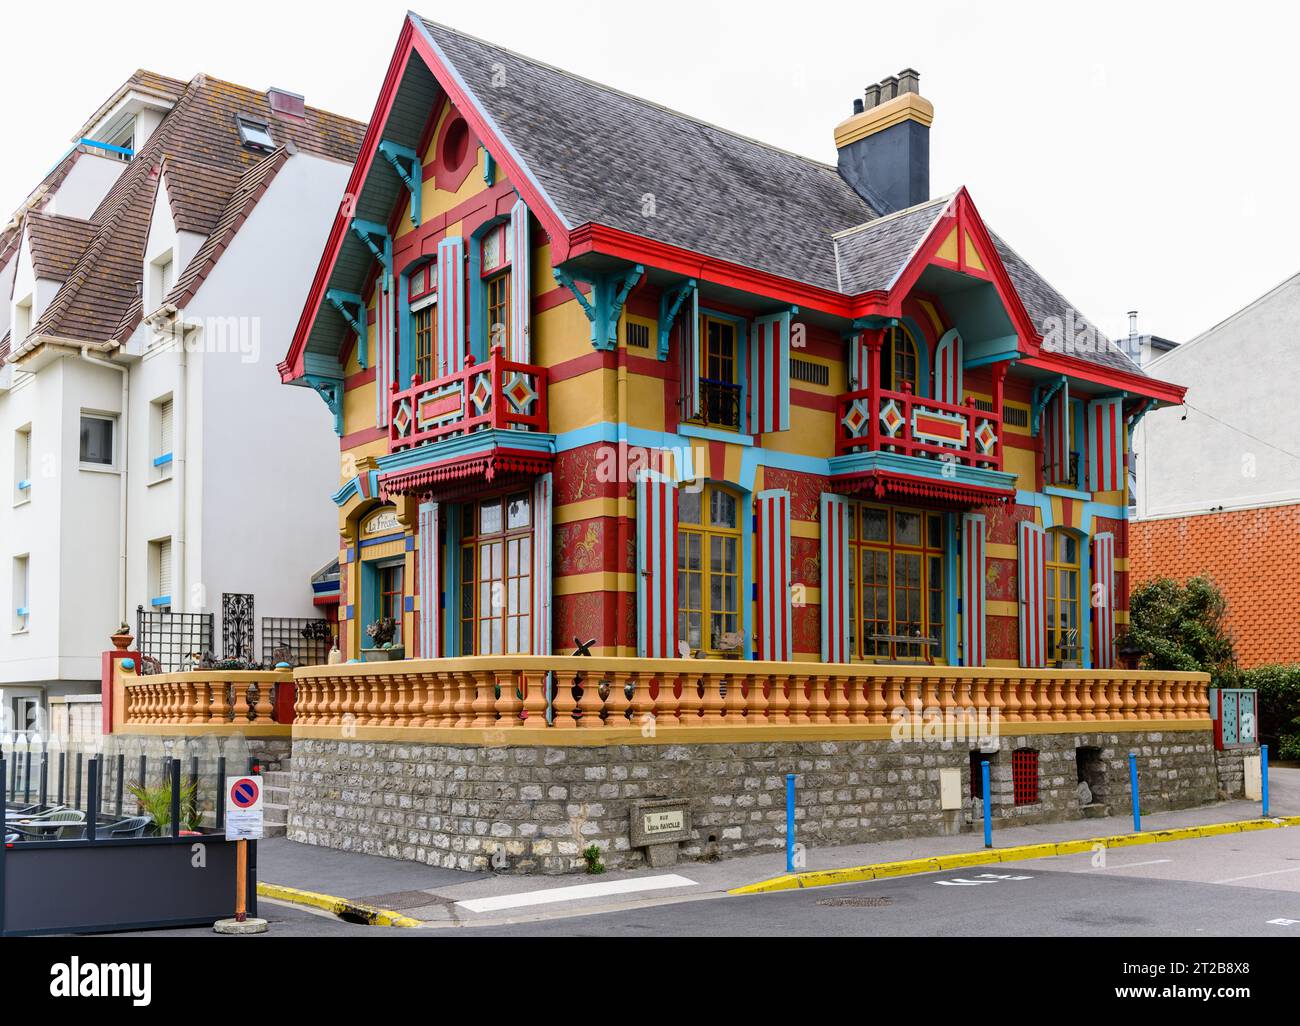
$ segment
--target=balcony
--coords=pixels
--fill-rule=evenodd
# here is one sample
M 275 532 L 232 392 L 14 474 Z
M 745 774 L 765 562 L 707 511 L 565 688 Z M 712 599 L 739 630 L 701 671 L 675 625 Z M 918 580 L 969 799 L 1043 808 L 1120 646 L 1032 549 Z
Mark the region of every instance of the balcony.
M 836 457 L 832 460 L 832 475 L 847 491 L 873 489 L 876 498 L 930 499 L 958 507 L 1008 501 L 1015 494 L 1014 476 L 1003 473 L 1002 424 L 1000 413 L 981 409 L 973 399 L 963 406 L 917 396 L 906 386 L 902 392 L 872 388 L 841 395 L 837 405 Z
M 500 349 L 495 349 L 485 363 L 475 364 L 471 356 L 462 370 L 431 382 L 423 382 L 416 375 L 411 387 L 392 396 L 390 414 L 390 452 L 397 452 L 455 437 L 490 431 L 512 431 L 546 433 L 548 428 L 547 395 L 548 378 L 546 368 L 507 361 Z

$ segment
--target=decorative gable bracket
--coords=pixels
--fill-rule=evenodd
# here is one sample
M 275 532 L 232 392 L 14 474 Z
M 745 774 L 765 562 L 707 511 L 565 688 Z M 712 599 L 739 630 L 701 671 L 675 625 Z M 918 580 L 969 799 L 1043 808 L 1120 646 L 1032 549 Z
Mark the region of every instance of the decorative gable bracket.
M 418 155 L 411 148 L 385 140 L 379 144 L 378 151 L 392 166 L 407 189 L 411 198 L 410 219 L 412 226 L 419 226 L 421 222 L 421 201 L 423 181 L 422 164 Z
M 591 342 L 594 349 L 608 351 L 617 348 L 617 326 L 628 296 L 644 275 L 644 265 L 638 265 L 626 271 L 580 278 L 576 278 L 561 268 L 554 268 L 553 275 L 558 284 L 569 289 L 579 303 L 592 326 Z M 584 295 L 577 286 L 578 281 L 591 286 L 591 299 Z
M 308 383 L 322 398 L 334 417 L 334 429 L 337 436 L 342 437 L 344 429 L 343 414 L 343 400 L 344 384 L 341 378 L 323 376 L 318 374 L 308 373 L 303 376 Z
M 1037 437 L 1040 432 L 1042 413 L 1056 395 L 1066 384 L 1068 379 L 1062 375 L 1049 390 L 1043 391 L 1036 389 L 1038 395 L 1032 409 L 1031 430 L 1032 436 Z
M 355 219 L 351 223 L 351 229 L 366 246 L 380 263 L 386 274 L 392 274 L 392 242 L 386 227 L 372 222 Z
M 670 351 L 670 336 L 677 316 L 684 302 L 698 286 L 696 280 L 691 279 L 679 286 L 664 292 L 660 300 L 658 328 L 658 359 L 662 362 L 668 359 Z
M 358 342 L 357 352 L 359 365 L 362 370 L 367 369 L 366 320 L 365 303 L 359 295 L 330 288 L 325 295 L 325 299 L 336 309 L 356 334 Z

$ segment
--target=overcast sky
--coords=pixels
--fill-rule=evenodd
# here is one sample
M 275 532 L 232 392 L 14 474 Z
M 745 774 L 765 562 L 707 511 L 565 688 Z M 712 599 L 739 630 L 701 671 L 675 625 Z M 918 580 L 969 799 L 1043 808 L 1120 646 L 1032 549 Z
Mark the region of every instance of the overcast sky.
M 497 0 L 489 4 L 424 3 L 419 13 L 524 53 L 781 147 L 833 163 L 833 132 L 865 85 L 909 65 L 922 72 L 921 91 L 937 108 L 932 134 L 932 193 L 938 196 L 965 184 L 989 224 L 1112 337 L 1127 333 L 1126 310 L 1140 309 L 1142 330 L 1186 341 L 1299 271 L 1295 194 L 1297 62 L 1295 5 L 1251 0 L 1222 3 L 1093 0 L 1088 4 L 938 0 L 874 3 L 663 0 L 641 5 L 573 0 Z M 7 42 L 0 78 L 7 128 L 4 162 L 0 162 L 0 206 L 11 212 L 67 148 L 80 124 L 139 66 L 186 80 L 199 71 L 255 87 L 280 86 L 305 94 L 308 103 L 365 120 L 373 108 L 407 5 L 376 0 L 213 3 L 62 1 L 0 5 L 0 38 Z

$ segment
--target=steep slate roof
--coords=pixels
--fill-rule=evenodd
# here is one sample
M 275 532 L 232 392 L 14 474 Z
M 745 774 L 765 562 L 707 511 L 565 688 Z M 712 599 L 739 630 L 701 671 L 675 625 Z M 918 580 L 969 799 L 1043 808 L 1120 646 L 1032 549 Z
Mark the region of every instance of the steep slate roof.
M 831 235 L 877 217 L 877 213 L 841 178 L 836 168 L 772 147 L 425 20 L 424 26 L 480 104 L 501 129 L 571 227 L 593 222 L 830 290 L 838 288 Z M 641 215 L 646 194 L 654 195 L 654 216 Z
M 33 330 L 87 342 L 120 341 L 138 324 L 140 312 L 136 283 L 140 280 L 153 204 L 161 178 L 166 175 L 178 228 L 212 234 L 226 221 L 233 198 L 245 184 L 248 173 L 269 162 L 268 154 L 242 146 L 235 118 L 240 113 L 267 122 L 278 145 L 349 163 L 354 160 L 365 128 L 361 123 L 308 106 L 302 118 L 273 113 L 265 93 L 199 74 L 187 84 L 140 71 L 127 82 L 163 94 L 170 87 L 177 87 L 175 104 L 91 216 L 83 251 Z M 206 272 L 252 208 L 245 205 L 229 221 L 220 247 L 208 252 L 200 273 Z M 190 296 L 197 287 L 195 276 L 184 274 Z M 255 183 L 244 197 L 262 195 Z
M 873 291 L 890 289 L 954 197 L 950 195 L 882 217 L 837 236 L 834 241 L 840 276 L 839 291 L 854 295 Z
M 422 17 L 418 19 L 472 95 L 516 151 L 570 228 L 596 223 L 852 296 L 892 286 L 952 197 L 948 196 L 882 217 L 842 179 L 835 167 L 787 152 L 526 57 Z M 996 239 L 999 255 L 1037 328 L 1051 316 L 1065 320 L 1071 304 L 1008 246 Z M 1072 354 L 1131 374 L 1143 372 L 1099 331 L 1100 351 Z M 654 197 L 654 216 L 641 215 L 646 193 Z M 1075 324 L 1086 323 L 1076 310 Z
M 1091 328 L 1096 342 L 1096 349 L 1080 350 L 1070 349 L 1055 338 L 1045 335 L 1042 347 L 1048 352 L 1081 357 L 1095 363 L 1132 374 L 1146 374 L 1135 362 L 1103 332 L 1090 322 L 1062 295 L 998 236 L 993 235 L 994 244 L 1012 282 L 1037 330 L 1043 335 L 1046 331 L 1045 325 L 1051 317 L 1067 322 L 1069 313 L 1073 310 L 1073 320 L 1076 330 Z

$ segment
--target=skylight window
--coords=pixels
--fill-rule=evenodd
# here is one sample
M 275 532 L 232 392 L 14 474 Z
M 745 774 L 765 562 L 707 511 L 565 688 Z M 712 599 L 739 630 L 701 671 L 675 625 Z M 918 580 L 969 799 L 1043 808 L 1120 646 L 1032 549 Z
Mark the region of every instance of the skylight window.
M 275 144 L 267 123 L 239 115 L 236 119 L 242 144 L 248 147 L 269 150 L 274 148 Z

